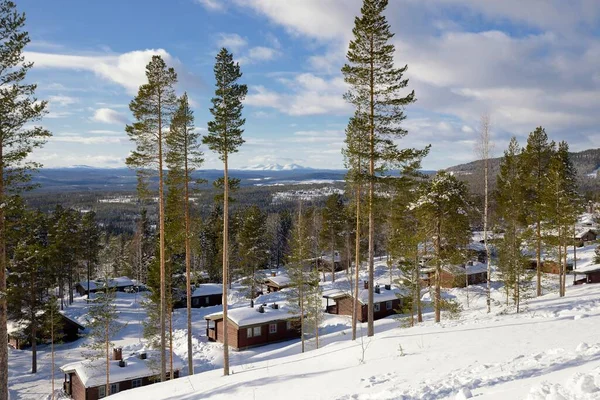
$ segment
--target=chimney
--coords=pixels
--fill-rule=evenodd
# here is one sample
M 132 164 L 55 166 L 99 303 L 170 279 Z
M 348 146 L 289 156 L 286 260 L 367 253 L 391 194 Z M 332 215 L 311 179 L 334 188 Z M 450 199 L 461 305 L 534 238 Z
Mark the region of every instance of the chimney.
M 117 361 L 121 361 L 122 359 L 122 348 L 118 347 L 115 347 L 113 350 L 113 360 Z
M 276 272 L 274 271 L 271 272 L 271 277 L 276 277 Z
M 124 368 L 126 366 L 126 362 L 122 360 L 120 360 L 118 365 L 120 366 L 118 367 Z
M 364 281 L 364 289 L 368 289 L 368 281 Z
M 271 306 L 272 309 L 279 309 L 279 305 L 277 303 L 273 303 Z
M 391 291 L 389 290 L 391 290 L 391 286 L 390 284 L 386 284 L 385 286 L 385 290 Z
M 147 358 L 147 353 L 145 352 L 143 352 L 139 354 L 139 358 L 142 360 L 146 360 Z
M 256 310 L 260 313 L 264 313 L 265 311 L 263 306 L 261 306 Z
M 375 287 L 375 293 L 380 294 L 380 287 L 381 286 L 377 285 Z

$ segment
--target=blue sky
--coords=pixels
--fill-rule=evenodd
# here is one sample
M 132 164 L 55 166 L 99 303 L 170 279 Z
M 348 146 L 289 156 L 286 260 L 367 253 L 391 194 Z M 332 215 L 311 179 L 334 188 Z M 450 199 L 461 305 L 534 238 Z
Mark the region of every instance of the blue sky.
M 352 109 L 341 98 L 346 88 L 340 71 L 361 0 L 156 0 L 54 1 L 20 0 L 17 7 L 27 13 L 27 26 L 32 42 L 26 50 L 26 59 L 36 62 L 29 79 L 39 83 L 38 98 L 50 101 L 50 112 L 41 123 L 55 134 L 49 143 L 31 156 L 49 168 L 84 164 L 101 167 L 121 167 L 132 146 L 123 130 L 131 116 L 127 106 L 144 80 L 144 68 L 152 54 L 161 54 L 179 73 L 178 93 L 188 92 L 192 100 L 198 129 L 205 130 L 213 87 L 213 59 L 220 46 L 226 46 L 240 62 L 249 91 L 244 113 L 247 120 L 244 145 L 231 161 L 232 168 L 271 163 L 294 163 L 317 168 L 341 168 L 344 129 Z M 409 88 L 415 90 L 418 101 L 407 109 L 408 136 L 400 141 L 401 146 L 421 147 L 432 143 L 432 151 L 424 161 L 424 168 L 435 169 L 473 160 L 481 113 L 491 114 L 496 156 L 501 154 L 513 134 L 523 142 L 536 126 L 543 125 L 553 140 L 567 140 L 574 151 L 598 146 L 599 138 L 597 111 L 600 105 L 600 41 L 598 37 L 600 3 L 594 0 L 527 0 L 481 1 L 477 0 L 389 0 L 388 17 L 395 35 L 397 65 L 408 64 Z M 205 168 L 220 168 L 219 159 L 207 150 Z

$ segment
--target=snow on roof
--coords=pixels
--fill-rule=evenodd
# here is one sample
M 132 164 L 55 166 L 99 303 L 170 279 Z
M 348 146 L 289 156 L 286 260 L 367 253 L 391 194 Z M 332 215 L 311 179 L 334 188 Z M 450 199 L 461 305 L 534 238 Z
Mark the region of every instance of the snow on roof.
M 324 298 L 337 299 L 349 296 L 351 295 L 347 292 L 339 289 L 330 289 L 329 290 L 325 290 L 322 294 Z
M 278 309 L 271 308 L 271 303 L 263 307 L 265 313 L 261 313 L 257 310 L 263 305 L 256 305 L 254 308 L 250 307 L 243 307 L 231 309 L 228 310 L 228 319 L 240 327 L 265 323 L 272 321 L 285 320 L 300 316 L 300 313 L 294 312 L 285 304 L 278 303 L 279 307 Z M 222 312 L 215 313 L 205 316 L 205 319 L 217 320 L 222 318 Z
M 282 273 L 276 276 L 267 277 L 267 280 L 275 284 L 281 288 L 286 287 L 284 286 L 289 286 L 291 280 L 290 280 L 289 276 L 285 273 Z
M 122 277 L 112 278 L 108 280 L 108 283 L 109 287 L 123 287 L 132 286 L 134 285 L 133 281 L 130 278 L 123 276 Z
M 472 275 L 474 274 L 487 272 L 487 264 L 479 262 L 471 262 L 472 265 L 468 264 L 464 266 L 460 266 L 456 265 L 442 267 L 447 271 L 454 273 L 464 274 L 466 270 L 466 275 Z
M 223 293 L 222 286 L 222 284 L 214 283 L 208 283 L 204 284 L 200 284 L 194 291 L 192 295 L 192 297 L 206 296 L 211 295 L 219 295 Z
M 89 286 L 90 290 L 94 290 L 97 289 L 98 286 L 96 282 L 91 280 L 89 282 Z M 79 282 L 79 286 L 80 285 L 85 289 L 83 290 L 88 290 L 88 281 L 87 280 Z
M 147 351 L 147 359 L 143 360 L 136 355 L 122 358 L 126 363 L 125 367 L 119 367 L 119 361 L 110 360 L 110 382 L 115 383 L 140 378 L 154 376 L 160 372 L 151 368 L 151 365 L 160 365 L 157 361 L 160 353 L 157 351 Z M 85 360 L 67 364 L 62 366 L 61 370 L 66 373 L 75 372 L 86 388 L 102 385 L 106 383 L 106 360 L 102 358 L 93 360 Z M 173 370 L 182 370 L 183 364 L 180 358 L 175 354 L 173 354 Z
M 589 228 L 585 228 L 581 230 L 580 230 L 575 234 L 575 238 L 578 239 L 582 238 L 583 236 L 589 232 L 591 232 L 595 234 L 594 230 L 593 230 Z
M 374 303 L 378 303 L 383 302 L 394 300 L 399 298 L 399 296 L 404 296 L 406 293 L 398 287 L 392 286 L 390 290 L 386 290 L 385 287 L 380 285 L 380 294 L 373 291 L 374 299 Z M 358 299 L 361 304 L 368 304 L 368 289 L 361 289 L 359 293 Z

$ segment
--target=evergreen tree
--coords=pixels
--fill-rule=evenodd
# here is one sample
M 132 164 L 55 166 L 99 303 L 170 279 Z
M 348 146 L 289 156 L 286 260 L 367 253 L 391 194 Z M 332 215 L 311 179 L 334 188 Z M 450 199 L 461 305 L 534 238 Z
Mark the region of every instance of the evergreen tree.
M 465 249 L 470 240 L 471 236 L 468 212 L 469 205 L 468 200 L 468 190 L 465 183 L 441 170 L 436 176 L 421 185 L 417 198 L 409 207 L 416 212 L 425 228 L 429 240 L 433 242 L 433 252 L 431 261 L 435 268 L 435 287 L 434 300 L 435 322 L 440 322 L 442 305 L 441 290 L 441 279 L 442 267 L 459 264 L 465 261 Z
M 104 358 L 106 369 L 106 393 L 110 395 L 110 349 L 113 345 L 112 340 L 115 336 L 123 327 L 117 320 L 118 315 L 114 301 L 116 298 L 116 294 L 114 290 L 107 286 L 105 291 L 101 293 L 97 293 L 88 310 L 87 319 L 87 328 L 89 332 L 88 336 L 89 340 L 87 346 L 90 351 L 86 353 L 86 358 L 93 359 L 97 359 Z M 107 282 L 109 277 L 105 276 Z
M 224 48 L 217 55 L 214 70 L 216 81 L 216 88 L 215 95 L 212 99 L 213 106 L 210 110 L 214 119 L 208 123 L 208 135 L 203 138 L 203 143 L 207 145 L 209 149 L 217 153 L 224 164 L 223 235 L 223 308 L 224 334 L 223 338 L 224 348 L 224 375 L 229 375 L 228 322 L 227 311 L 227 289 L 229 261 L 228 256 L 228 224 L 229 183 L 228 168 L 229 156 L 237 151 L 244 142 L 242 138 L 243 128 L 246 119 L 242 118 L 243 101 L 247 93 L 247 86 L 237 83 L 242 76 L 239 64 L 234 62 L 233 55 Z
M 237 241 L 239 248 L 241 266 L 243 273 L 246 278 L 245 283 L 249 290 L 248 296 L 251 300 L 252 305 L 257 292 L 264 281 L 264 277 L 257 274 L 257 270 L 263 269 L 267 265 L 269 256 L 269 239 L 267 235 L 267 228 L 266 224 L 267 218 L 266 214 L 259 209 L 258 206 L 252 206 L 242 211 L 241 225 L 237 235 Z
M 521 165 L 523 161 L 522 150 L 517 141 L 513 136 L 505 153 L 500 164 L 500 169 L 497 179 L 497 185 L 495 195 L 497 206 L 497 212 L 500 219 L 500 225 L 504 232 L 504 238 L 499 244 L 499 259 L 498 265 L 501 277 L 503 281 L 508 303 L 512 293 L 513 302 L 518 314 L 524 293 L 524 282 L 526 282 L 525 258 L 522 252 L 523 239 L 526 217 L 524 209 L 525 183 L 525 177 L 523 176 L 526 172 Z
M 364 0 L 361 10 L 361 16 L 356 18 L 353 30 L 354 39 L 350 42 L 347 57 L 348 63 L 342 69 L 346 83 L 350 84 L 350 89 L 344 98 L 356 107 L 357 113 L 362 114 L 360 118 L 366 120 L 369 148 L 368 152 L 369 170 L 366 177 L 368 185 L 369 241 L 368 261 L 369 269 L 368 336 L 374 336 L 373 313 L 374 251 L 375 226 L 374 207 L 376 184 L 385 181 L 384 172 L 389 169 L 401 168 L 414 165 L 428 152 L 411 149 L 399 149 L 395 141 L 405 136 L 408 132 L 401 127 L 401 122 L 405 119 L 404 108 L 415 101 L 414 92 L 403 94 L 409 80 L 402 77 L 408 67 L 395 68 L 393 57 L 396 49 L 390 42 L 394 36 L 384 15 L 385 10 L 388 4 L 388 0 Z
M 129 107 L 136 121 L 132 124 L 126 126 L 126 130 L 131 140 L 136 143 L 136 150 L 131 153 L 125 162 L 129 167 L 137 169 L 141 192 L 147 192 L 145 180 L 152 170 L 158 173 L 158 185 L 159 244 L 159 261 L 161 276 L 160 283 L 161 361 L 161 381 L 166 380 L 166 360 L 165 356 L 166 342 L 165 332 L 166 328 L 166 308 L 165 265 L 164 202 L 163 171 L 166 152 L 165 146 L 166 136 L 165 127 L 170 125 L 173 112 L 177 101 L 174 90 L 174 86 L 177 81 L 177 76 L 173 68 L 169 68 L 160 56 L 154 55 L 146 68 L 147 83 L 140 86 L 138 94 L 131 103 Z
M 322 216 L 322 225 L 320 235 L 321 236 L 320 240 L 325 246 L 328 242 L 331 256 L 331 261 L 332 282 L 335 282 L 335 249 L 341 250 L 343 243 L 343 236 L 346 219 L 343 198 L 339 193 L 335 193 L 327 197 Z
M 82 259 L 86 266 L 87 287 L 89 288 L 92 270 L 97 264 L 99 260 L 99 253 L 101 248 L 100 241 L 101 233 L 98 225 L 95 219 L 96 215 L 94 211 L 86 212 L 82 218 L 80 235 L 82 254 Z M 88 289 L 87 299 L 90 299 L 90 293 Z
M 155 237 L 151 229 L 147 214 L 147 208 L 142 208 L 139 219 L 136 222 L 136 229 L 131 242 L 130 255 L 129 263 L 132 265 L 134 277 L 141 283 L 146 283 L 148 278 L 148 272 L 150 263 L 153 261 L 155 254 Z
M 550 163 L 555 147 L 554 142 L 549 142 L 544 128 L 539 127 L 529 134 L 526 146 L 522 155 L 523 160 L 522 165 L 524 170 L 523 177 L 526 181 L 525 185 L 526 191 L 525 202 L 523 205 L 525 209 L 529 210 L 528 217 L 528 223 L 535 225 L 536 260 L 537 282 L 536 287 L 537 296 L 542 296 L 541 275 L 542 233 L 542 225 L 547 219 L 549 199 L 548 198 L 550 191 L 548 187 L 548 181 L 545 177 L 549 169 Z
M 22 54 L 25 47 L 30 41 L 28 33 L 23 30 L 25 23 L 25 14 L 18 12 L 14 1 L 2 0 L 0 4 L 0 83 L 0 153 L 0 204 L 8 204 L 10 195 L 16 191 L 30 187 L 26 185 L 30 179 L 30 172 L 39 168 L 41 164 L 28 161 L 28 157 L 34 149 L 42 146 L 50 135 L 48 131 L 41 127 L 28 128 L 45 114 L 47 102 L 35 99 L 36 84 L 26 83 L 26 77 L 33 64 L 25 61 Z M 7 227 L 5 223 L 5 208 L 0 206 L 0 344 L 0 399 L 8 399 L 8 353 L 6 344 L 8 340 L 7 323 L 7 284 L 6 280 L 7 260 Z
M 186 291 L 188 350 L 188 374 L 193 376 L 192 332 L 191 293 L 191 237 L 190 194 L 192 190 L 191 185 L 195 182 L 192 178 L 192 173 L 203 164 L 203 155 L 200 149 L 200 135 L 195 131 L 193 113 L 189 105 L 188 97 L 186 93 L 178 100 L 178 107 L 172 119 L 167 142 L 169 149 L 167 157 L 167 163 L 169 167 L 169 175 L 173 173 L 182 180 L 183 190 L 183 207 L 185 261 L 186 281 Z
M 56 344 L 61 342 L 64 336 L 63 329 L 63 320 L 60 313 L 58 304 L 57 297 L 53 295 L 47 301 L 44 307 L 44 310 L 42 326 L 42 335 L 45 337 L 50 337 L 51 353 L 51 381 L 52 393 L 51 398 L 55 399 L 55 351 L 54 349 Z
M 37 373 L 37 343 L 41 335 L 41 320 L 38 315 L 43 311 L 46 300 L 45 295 L 51 283 L 48 278 L 48 265 L 47 254 L 48 232 L 45 217 L 41 212 L 24 211 L 22 221 L 20 225 L 20 239 L 14 251 L 10 266 L 10 273 L 8 277 L 8 286 L 9 312 L 12 319 L 24 325 L 31 347 L 32 363 L 31 373 Z

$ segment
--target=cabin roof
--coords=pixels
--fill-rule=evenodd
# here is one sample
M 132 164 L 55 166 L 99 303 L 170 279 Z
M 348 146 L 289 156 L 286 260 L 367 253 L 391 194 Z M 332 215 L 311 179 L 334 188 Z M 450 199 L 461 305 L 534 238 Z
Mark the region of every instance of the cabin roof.
M 267 277 L 267 281 L 274 283 L 276 285 L 281 288 L 285 287 L 290 285 L 291 280 L 287 274 L 286 273 L 282 273 L 280 274 L 275 276 Z
M 395 286 L 392 286 L 390 290 L 386 290 L 384 284 L 379 286 L 380 293 L 373 291 L 374 302 L 377 303 L 389 301 L 394 300 L 406 295 L 406 291 L 402 289 Z M 346 297 L 352 297 L 352 294 L 349 292 L 337 289 L 331 289 L 323 293 L 323 297 L 335 300 L 340 299 Z M 368 289 L 362 288 L 359 292 L 358 301 L 362 304 L 368 304 Z
M 119 361 L 113 360 L 109 361 L 110 367 L 110 382 L 115 383 L 135 379 L 154 376 L 160 373 L 151 367 L 158 365 L 157 361 L 160 355 L 159 351 L 147 351 L 147 359 L 143 360 L 136 354 L 132 354 L 127 357 L 122 357 L 126 364 L 124 368 L 119 366 Z M 60 369 L 65 373 L 76 373 L 83 384 L 86 388 L 102 385 L 106 383 L 106 360 L 103 358 L 92 360 L 84 360 L 63 365 Z M 183 364 L 180 358 L 175 354 L 173 354 L 173 370 L 182 370 Z
M 266 306 L 260 304 L 253 307 L 244 307 L 229 309 L 228 312 L 228 319 L 240 327 L 265 323 L 273 321 L 284 320 L 292 318 L 299 317 L 301 314 L 291 309 L 285 304 L 277 303 L 280 307 L 277 309 L 271 308 L 271 304 L 266 305 Z M 206 315 L 204 319 L 211 320 L 219 320 L 223 319 L 223 313 L 221 312 Z M 264 313 L 260 313 L 258 309 L 263 306 Z
M 205 284 L 201 284 L 196 288 L 192 294 L 192 297 L 206 296 L 213 295 L 221 295 L 223 292 L 222 284 L 214 283 L 207 283 Z

